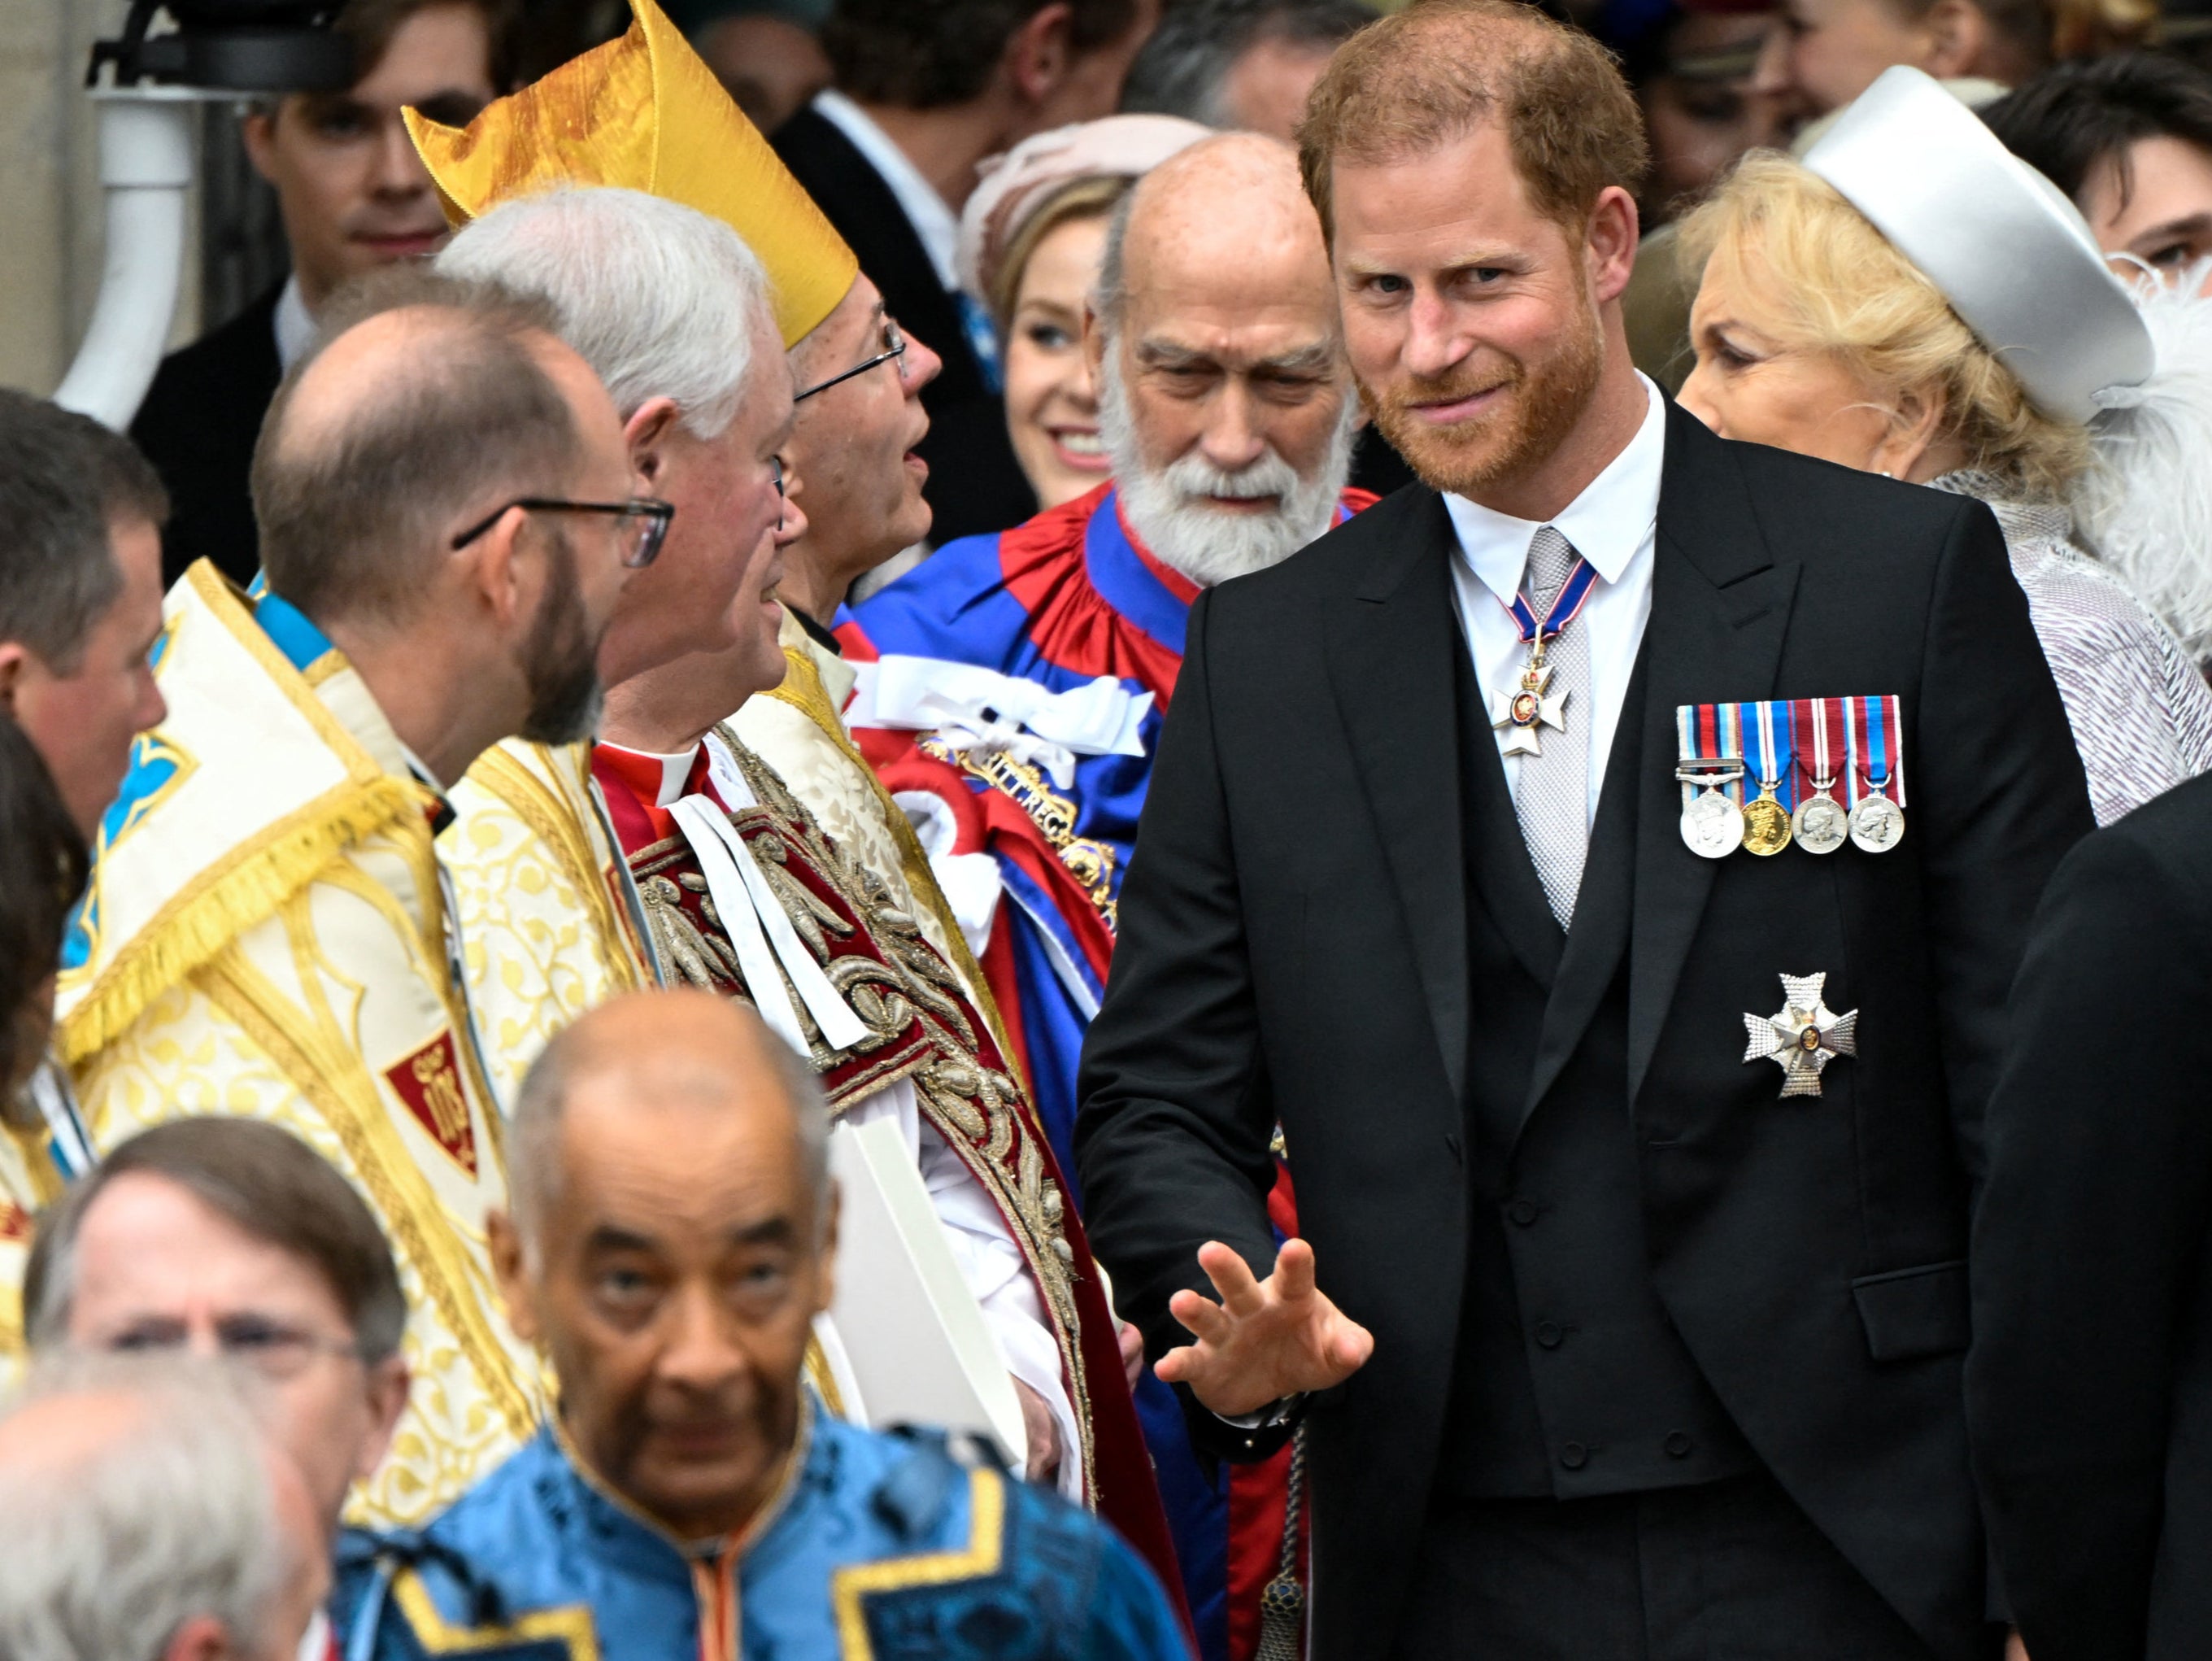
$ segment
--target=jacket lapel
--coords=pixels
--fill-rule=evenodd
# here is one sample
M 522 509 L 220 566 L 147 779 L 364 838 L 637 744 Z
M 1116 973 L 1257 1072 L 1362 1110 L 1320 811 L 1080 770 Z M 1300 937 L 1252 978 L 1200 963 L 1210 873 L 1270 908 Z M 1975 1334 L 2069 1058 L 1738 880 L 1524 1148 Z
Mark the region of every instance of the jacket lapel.
M 1680 794 L 1674 774 L 1674 714 L 1679 705 L 1771 697 L 1797 582 L 1798 566 L 1775 557 L 1728 445 L 1679 408 L 1670 406 L 1658 521 L 1652 605 L 1644 649 L 1648 678 L 1643 717 L 1631 959 L 1627 1085 L 1632 1104 L 1641 1089 L 1719 863 L 1691 854 L 1679 836 Z
M 1331 680 L 1398 896 L 1446 1077 L 1455 1100 L 1463 1088 L 1468 1013 L 1468 953 L 1453 654 L 1461 650 L 1448 563 L 1452 540 L 1448 516 L 1435 493 L 1422 489 L 1369 511 L 1402 514 L 1401 528 L 1384 540 L 1357 580 L 1352 600 L 1334 611 L 1328 628 L 1327 657 Z

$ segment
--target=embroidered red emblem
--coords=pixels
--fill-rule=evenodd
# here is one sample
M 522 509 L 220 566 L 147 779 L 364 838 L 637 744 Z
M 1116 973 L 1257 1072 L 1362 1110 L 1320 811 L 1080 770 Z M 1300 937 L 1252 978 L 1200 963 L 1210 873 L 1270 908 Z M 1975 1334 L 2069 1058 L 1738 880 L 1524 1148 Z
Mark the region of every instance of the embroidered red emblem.
M 473 1177 L 478 1170 L 469 1106 L 461 1080 L 453 1039 L 448 1031 L 385 1072 L 386 1080 L 431 1137 Z
M 0 1196 L 0 1243 L 28 1243 L 33 1232 L 32 1219 L 21 1208 L 4 1196 Z

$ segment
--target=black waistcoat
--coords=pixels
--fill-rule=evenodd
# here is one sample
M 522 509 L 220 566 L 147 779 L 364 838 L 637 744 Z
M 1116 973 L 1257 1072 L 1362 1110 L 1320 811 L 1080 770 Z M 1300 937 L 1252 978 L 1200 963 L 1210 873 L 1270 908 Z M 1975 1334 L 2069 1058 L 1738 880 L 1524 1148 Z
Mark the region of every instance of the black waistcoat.
M 1468 1275 L 1437 1488 L 1474 1496 L 1577 1496 L 1686 1485 L 1755 1468 L 1752 1455 L 1672 1325 L 1653 1285 L 1645 1244 L 1638 1147 L 1626 1097 L 1627 966 L 1644 673 L 1640 659 L 1626 697 L 1569 934 L 1553 918 L 1525 847 L 1486 710 L 1464 648 L 1457 658 L 1470 960 L 1470 1016 L 1465 1103 L 1470 1193 Z M 1557 1080 L 1533 1106 L 1527 1100 L 1540 1033 L 1568 1012 L 1553 1004 L 1595 1003 Z

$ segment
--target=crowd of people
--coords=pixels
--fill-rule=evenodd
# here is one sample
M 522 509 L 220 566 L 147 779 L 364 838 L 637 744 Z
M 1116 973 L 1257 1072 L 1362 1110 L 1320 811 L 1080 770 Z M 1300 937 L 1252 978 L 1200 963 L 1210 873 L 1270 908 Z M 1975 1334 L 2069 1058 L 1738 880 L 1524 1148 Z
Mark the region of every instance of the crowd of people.
M 355 85 L 256 104 L 241 137 L 282 208 L 290 276 L 162 365 L 127 436 L 21 392 L 0 399 L 0 1661 L 718 1661 L 777 1657 L 2191 1661 L 2209 1652 L 2212 1115 L 2212 98 L 2200 15 L 2136 0 L 811 0 L 534 7 L 507 0 L 345 0 Z

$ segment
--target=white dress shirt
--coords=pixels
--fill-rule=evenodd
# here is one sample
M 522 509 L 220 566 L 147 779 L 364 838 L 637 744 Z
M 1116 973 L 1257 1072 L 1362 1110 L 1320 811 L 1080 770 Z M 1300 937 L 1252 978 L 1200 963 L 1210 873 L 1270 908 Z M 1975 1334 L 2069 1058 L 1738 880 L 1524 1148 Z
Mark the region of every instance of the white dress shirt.
M 282 291 L 273 315 L 273 333 L 281 369 L 288 373 L 313 343 L 317 326 L 306 304 L 296 273 L 289 277 Z
M 850 99 L 831 88 L 817 94 L 812 106 L 853 143 L 893 193 L 931 260 L 943 289 L 950 294 L 959 290 L 956 259 L 958 237 L 958 216 L 889 134 Z
M 1598 580 L 1571 629 L 1585 631 L 1592 684 L 1567 703 L 1565 719 L 1589 722 L 1587 823 L 1593 822 L 1625 696 L 1650 614 L 1656 514 L 1664 454 L 1665 408 L 1657 387 L 1640 374 L 1650 400 L 1644 419 L 1630 442 L 1563 512 L 1550 521 L 1596 572 Z M 1522 581 L 1531 543 L 1542 524 L 1513 517 L 1449 493 L 1443 498 L 1460 543 L 1452 569 L 1460 613 L 1486 704 L 1515 683 L 1528 654 L 1509 609 Z M 1519 757 L 1504 756 L 1508 790 L 1516 789 Z M 1496 733 L 1501 751 L 1508 735 Z

